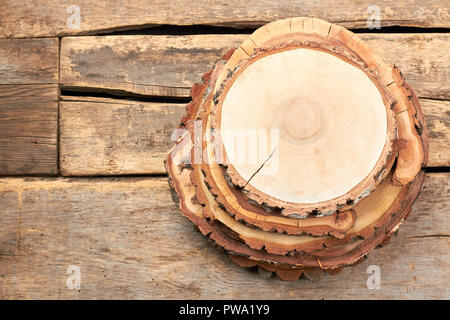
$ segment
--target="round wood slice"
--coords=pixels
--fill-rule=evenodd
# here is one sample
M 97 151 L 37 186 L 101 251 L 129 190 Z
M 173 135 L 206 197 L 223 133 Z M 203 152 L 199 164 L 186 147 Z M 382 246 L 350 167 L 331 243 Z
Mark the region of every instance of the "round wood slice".
M 195 155 L 200 152 L 192 148 L 191 155 L 191 162 L 194 169 L 191 175 L 192 182 L 197 185 L 204 179 L 209 188 L 216 198 L 217 203 L 224 207 L 229 214 L 233 216 L 238 220 L 266 231 L 270 231 L 291 234 L 307 234 L 316 236 L 330 235 L 339 238 L 345 237 L 345 232 L 351 228 L 355 222 L 355 217 L 354 212 L 350 209 L 340 212 L 336 212 L 330 215 L 309 217 L 302 219 L 296 219 L 280 216 L 281 211 L 275 208 L 269 210 L 248 202 L 239 189 L 232 185 L 227 183 L 225 177 L 223 168 L 214 164 L 214 160 L 208 161 L 215 156 L 210 153 L 211 149 L 204 138 L 203 144 L 197 143 L 203 147 L 205 151 L 203 161 L 201 165 L 195 164 Z M 212 97 L 212 91 L 210 87 L 222 69 L 219 62 L 215 71 L 210 74 L 209 82 L 209 86 L 204 85 L 201 90 L 197 85 L 198 91 L 194 94 L 202 97 L 202 99 L 194 99 L 189 106 L 189 112 L 196 113 L 194 118 L 203 117 L 201 124 L 206 127 L 207 118 L 206 114 L 211 110 L 209 108 Z M 192 142 L 196 139 L 195 130 L 192 125 L 188 126 L 191 133 Z M 201 203 L 204 197 L 203 193 L 200 192 L 196 195 Z M 196 170 L 198 165 L 204 173 Z M 219 184 L 223 188 L 220 190 Z
M 323 269 L 335 275 L 342 267 L 356 264 L 373 248 L 385 244 L 408 215 L 421 187 L 425 175 L 421 169 L 427 163 L 428 143 L 425 122 L 416 96 L 395 66 L 383 64 L 357 36 L 342 28 L 317 19 L 295 18 L 275 22 L 258 29 L 237 49 L 228 51 L 210 72 L 205 73 L 202 84 L 195 84 L 191 91 L 192 99 L 180 124 L 182 135 L 170 153 L 166 165 L 174 198 L 181 212 L 217 245 L 225 249 L 232 261 L 243 267 L 257 267 L 262 275 L 269 276 L 274 273 L 282 280 L 295 280 L 302 276 L 311 280 L 319 279 Z M 251 139 L 253 134 L 255 128 L 257 144 L 265 153 L 249 145 L 240 150 L 236 138 Z M 263 163 L 240 163 L 236 157 L 242 149 L 249 157 L 262 155 Z M 264 144 L 262 132 L 277 131 L 277 135 L 268 134 Z M 321 151 L 331 151 L 331 162 Z M 366 154 L 358 159 L 359 152 Z M 276 157 L 278 166 L 273 166 Z
M 342 28 L 317 19 L 302 18 L 281 20 L 258 29 L 241 47 L 236 50 L 225 65 L 215 84 L 213 105 L 206 131 L 212 128 L 220 133 L 214 140 L 223 150 L 222 165 L 226 165 L 228 176 L 234 184 L 243 188 L 247 197 L 261 204 L 282 209 L 284 215 L 332 214 L 342 206 L 360 199 L 370 194 L 388 171 L 393 162 L 396 133 L 395 115 L 391 109 L 395 101 L 384 80 L 379 74 L 380 70 L 389 71 L 354 34 Z M 373 67 L 375 60 L 378 68 Z
M 264 247 L 266 252 L 277 254 L 285 254 L 292 251 L 313 252 L 325 246 L 329 248 L 333 246 L 349 242 L 356 238 L 368 238 L 374 233 L 375 228 L 380 229 L 385 225 L 390 223 L 390 218 L 395 211 L 402 210 L 407 210 L 412 202 L 407 200 L 415 199 L 416 192 L 410 194 L 406 191 L 410 189 L 396 186 L 391 183 L 391 179 L 385 179 L 383 184 L 371 195 L 366 199 L 364 199 L 354 207 L 357 215 L 357 223 L 348 234 L 344 241 L 323 237 L 319 238 L 305 237 L 292 237 L 256 231 L 229 218 L 227 214 L 217 204 L 204 183 L 200 186 L 204 195 L 199 198 L 199 191 L 195 192 L 192 186 L 191 171 L 198 169 L 198 165 L 191 165 L 183 170 L 185 178 L 181 179 L 189 190 L 190 194 L 182 198 L 192 199 L 194 193 L 197 198 L 198 202 L 202 204 L 198 213 L 200 216 L 218 220 L 230 229 L 252 248 L 260 250 Z M 177 156 L 181 149 L 174 148 L 169 164 L 173 161 L 177 162 Z M 183 145 L 183 141 L 189 142 L 183 146 L 190 150 L 190 138 L 179 141 Z M 180 179 L 177 175 L 170 171 L 169 172 L 175 181 Z M 205 210 L 209 213 L 204 214 Z M 199 185 L 195 185 L 199 189 Z M 417 190 L 416 186 L 413 190 Z

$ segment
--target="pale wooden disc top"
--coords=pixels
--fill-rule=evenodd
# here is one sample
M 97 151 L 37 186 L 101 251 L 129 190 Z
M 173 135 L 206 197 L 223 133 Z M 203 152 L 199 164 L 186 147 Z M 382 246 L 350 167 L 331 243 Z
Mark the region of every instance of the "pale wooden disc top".
M 295 203 L 312 203 L 326 201 L 344 195 L 358 185 L 374 170 L 386 144 L 390 142 L 387 138 L 387 112 L 380 91 L 362 70 L 328 53 L 304 48 L 296 48 L 265 56 L 248 65 L 234 80 L 223 99 L 220 128 L 225 149 L 231 164 L 242 178 L 249 184 L 261 192 L 283 201 Z M 242 144 L 245 144 L 245 154 L 242 154 Z
M 245 195 L 258 203 L 281 209 L 283 214 L 306 216 L 312 213 L 323 215 L 331 214 L 343 206 L 355 203 L 372 192 L 389 171 L 393 163 L 396 134 L 395 116 L 391 108 L 395 101 L 387 87 L 393 81 L 388 68 L 351 32 L 318 19 L 286 19 L 269 24 L 257 30 L 233 53 L 219 76 L 214 89 L 215 99 L 211 114 L 211 128 L 220 131 L 221 146 L 225 155 L 222 164 L 227 167 L 227 174 L 231 182 L 243 189 Z

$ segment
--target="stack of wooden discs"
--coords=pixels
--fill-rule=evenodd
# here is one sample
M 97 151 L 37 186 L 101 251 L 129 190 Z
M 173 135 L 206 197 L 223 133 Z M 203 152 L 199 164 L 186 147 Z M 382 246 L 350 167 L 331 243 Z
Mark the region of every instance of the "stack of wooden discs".
M 342 27 L 314 18 L 291 18 L 270 23 L 258 29 L 245 40 L 240 47 L 227 52 L 203 78 L 203 83 L 193 85 L 191 92 L 192 99 L 178 129 L 179 138 L 165 162 L 170 184 L 180 210 L 206 236 L 226 251 L 234 262 L 243 267 L 255 266 L 277 274 L 282 280 L 294 280 L 303 275 L 307 278 L 316 278 L 324 270 L 334 274 L 343 267 L 357 263 L 373 248 L 385 244 L 407 216 L 420 190 L 424 177 L 422 167 L 426 164 L 428 151 L 426 128 L 417 98 L 396 67 L 385 63 L 356 35 Z

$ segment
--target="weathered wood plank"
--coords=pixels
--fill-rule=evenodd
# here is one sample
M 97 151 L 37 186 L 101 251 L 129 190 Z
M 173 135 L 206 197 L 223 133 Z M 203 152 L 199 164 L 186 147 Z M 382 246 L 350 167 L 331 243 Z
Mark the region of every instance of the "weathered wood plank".
M 185 106 L 176 104 L 151 103 L 122 100 L 87 98 L 92 102 L 74 101 L 61 101 L 60 106 L 60 167 L 62 175 L 106 175 L 129 174 L 156 174 L 165 173 L 163 162 L 172 143 L 171 135 L 185 112 Z
M 0 239 L 0 299 L 23 298 L 89 299 L 93 298 L 150 299 L 160 298 L 211 299 L 325 299 L 401 298 L 448 299 L 450 295 L 450 250 L 448 210 L 450 206 L 450 173 L 428 174 L 423 191 L 413 208 L 410 219 L 401 227 L 399 233 L 387 247 L 374 250 L 362 264 L 347 269 L 335 276 L 327 275 L 318 283 L 303 281 L 288 283 L 275 279 L 263 279 L 257 273 L 240 268 L 231 263 L 223 252 L 217 250 L 201 235 L 193 230 L 191 224 L 179 214 L 171 198 L 166 178 L 6 178 L 0 180 L 0 215 L 3 233 Z M 369 290 L 365 284 L 369 276 L 366 272 L 368 265 L 378 265 L 381 269 L 381 290 Z M 67 268 L 72 265 L 79 266 L 81 273 L 81 290 L 69 290 L 66 286 Z
M 4 256 L 15 255 L 17 246 L 17 228 L 13 228 L 18 226 L 19 220 L 19 210 L 20 206 L 15 205 L 11 210 L 7 210 L 7 203 L 14 203 L 18 201 L 17 191 L 6 191 L 2 193 L 0 203 L 0 224 L 1 228 L 0 237 L 0 266 L 2 263 L 2 259 Z
M 58 60 L 59 40 L 56 38 L 49 38 L 45 39 L 0 39 L 0 84 L 41 84 L 58 83 Z
M 450 61 L 450 53 L 448 49 L 450 41 L 450 34 L 394 34 L 380 37 L 375 34 L 362 34 L 362 38 L 367 41 L 374 51 L 388 63 L 392 63 L 398 66 L 411 86 L 419 97 L 423 97 L 441 99 L 450 99 L 450 67 L 448 63 L 441 63 L 444 61 Z
M 166 157 L 176 138 L 176 134 L 172 137 L 178 123 L 185 112 L 185 106 L 180 104 L 156 103 L 151 103 L 117 99 L 111 99 L 88 97 L 77 97 L 63 96 L 64 101 L 60 102 L 60 169 L 62 174 L 68 176 L 93 175 L 155 174 L 165 174 L 163 161 Z M 421 99 L 421 104 L 426 117 L 430 139 L 430 153 L 429 166 L 450 166 L 450 122 L 448 118 L 450 111 L 450 102 Z
M 272 1 L 245 1 L 234 0 L 225 2 L 202 0 L 198 1 L 178 0 L 167 1 L 155 0 L 116 1 L 112 3 L 106 0 L 95 1 L 83 0 L 74 1 L 68 0 L 37 0 L 25 1 L 3 0 L 0 15 L 0 37 L 25 37 L 58 36 L 78 34 L 91 34 L 116 30 L 135 29 L 158 25 L 214 25 L 234 27 L 256 27 L 273 20 L 297 16 L 310 16 L 338 23 L 348 28 L 367 28 L 367 20 L 376 12 L 367 9 L 376 4 L 379 8 L 381 26 L 449 27 L 449 19 L 448 4 L 441 0 L 417 0 L 413 2 L 405 0 L 389 1 L 385 0 L 375 1 L 366 0 L 357 2 L 349 0 L 333 1 L 284 0 Z
M 48 38 L 44 39 L 0 39 L 0 175 L 39 174 L 57 174 L 57 148 L 58 96 L 58 80 L 59 40 L 55 38 Z
M 429 138 L 429 166 L 450 166 L 450 101 L 442 101 L 436 100 L 420 99 L 420 101 L 426 120 Z
M 0 175 L 37 174 L 56 174 L 58 170 L 57 152 L 58 100 L 59 89 L 57 83 L 47 85 L 0 85 Z
M 61 46 L 61 85 L 66 88 L 79 88 L 93 90 L 102 90 L 121 91 L 144 95 L 167 96 L 189 96 L 189 90 L 193 83 L 200 81 L 202 73 L 206 71 L 230 48 L 238 46 L 249 35 L 203 35 L 181 36 L 139 36 L 75 37 L 63 38 Z M 450 40 L 449 34 L 361 34 L 362 38 L 387 62 L 398 65 L 407 79 L 420 97 L 450 99 L 450 65 L 441 62 L 449 60 L 448 44 Z
M 124 91 L 143 95 L 162 96 L 187 97 L 193 83 L 201 80 L 201 74 L 207 71 L 222 54 L 232 47 L 238 46 L 245 36 L 240 35 L 197 35 L 195 36 L 117 36 L 95 37 L 77 37 L 63 38 L 61 46 L 61 85 L 65 88 L 75 87 L 102 90 Z

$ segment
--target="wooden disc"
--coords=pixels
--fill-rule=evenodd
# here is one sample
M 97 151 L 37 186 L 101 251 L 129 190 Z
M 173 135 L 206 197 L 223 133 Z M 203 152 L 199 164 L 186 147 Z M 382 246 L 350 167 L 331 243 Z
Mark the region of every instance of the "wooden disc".
M 235 78 L 224 98 L 221 113 L 220 131 L 229 162 L 241 177 L 261 192 L 283 201 L 295 203 L 313 203 L 327 201 L 344 195 L 361 183 L 375 168 L 387 143 L 387 112 L 380 91 L 363 71 L 330 54 L 315 50 L 299 48 L 266 56 L 252 63 Z M 263 150 L 258 150 L 264 139 L 270 141 Z
M 231 57 L 215 86 L 216 97 L 211 119 L 212 127 L 220 132 L 220 141 L 224 150 L 224 163 L 228 168 L 228 174 L 232 182 L 245 189 L 249 198 L 261 204 L 282 208 L 285 215 L 330 214 L 346 203 L 351 203 L 368 195 L 389 170 L 393 162 L 393 143 L 396 137 L 395 116 L 391 109 L 393 103 L 392 96 L 380 76 L 369 71 L 369 61 L 378 60 L 364 48 L 365 60 L 348 46 L 347 40 L 329 38 L 333 25 L 329 24 L 326 36 L 315 31 L 324 29 L 317 19 L 306 19 L 316 24 L 318 28 L 293 32 L 291 19 L 287 19 L 263 27 L 267 34 L 260 47 L 254 46 L 252 55 L 247 53 L 246 41 Z M 262 32 L 257 30 L 250 38 L 255 45 L 254 37 Z M 290 22 L 290 29 L 281 28 L 286 22 Z M 339 50 L 329 50 L 338 46 Z
M 269 211 L 256 204 L 249 203 L 238 188 L 226 182 L 224 168 L 214 164 L 214 154 L 210 144 L 206 144 L 206 138 L 201 145 L 203 149 L 203 160 L 201 164 L 196 164 L 196 156 L 199 152 L 199 142 L 196 148 L 192 145 L 191 153 L 191 165 L 193 169 L 191 175 L 191 182 L 197 186 L 207 184 L 211 192 L 207 191 L 208 194 L 214 194 L 217 204 L 223 207 L 225 212 L 232 216 L 238 221 L 242 221 L 251 226 L 267 231 L 282 233 L 293 235 L 308 234 L 314 236 L 328 235 L 342 239 L 355 222 L 355 214 L 351 209 L 324 216 L 312 216 L 300 219 L 280 216 L 280 210 L 275 209 Z M 193 121 L 183 124 L 189 132 L 193 142 L 198 138 L 195 133 L 200 121 L 205 128 L 207 122 L 213 96 L 212 87 L 224 65 L 219 62 L 213 71 L 208 74 L 208 83 L 201 86 L 194 86 L 193 99 L 187 111 L 193 115 L 187 118 L 203 120 L 196 120 L 197 125 L 193 125 Z M 204 212 L 206 217 L 213 216 L 207 208 L 208 198 L 202 188 L 197 188 L 196 201 L 205 205 Z
M 278 21 L 260 28 L 236 50 L 228 51 L 210 72 L 203 75 L 203 84 L 195 84 L 191 91 L 192 100 L 178 128 L 186 129 L 169 154 L 166 165 L 174 198 L 180 210 L 205 236 L 224 249 L 237 264 L 246 267 L 257 267 L 286 280 L 295 280 L 302 276 L 314 280 L 324 270 L 334 273 L 344 266 L 357 264 L 373 248 L 384 245 L 407 217 L 418 194 L 425 174 L 420 168 L 427 163 L 428 145 L 426 125 L 417 98 L 396 67 L 383 64 L 356 35 L 342 28 L 316 19 L 297 18 Z M 342 197 L 311 203 L 291 202 L 265 194 L 253 185 L 254 175 L 247 180 L 241 176 L 236 163 L 231 163 L 226 149 L 224 163 L 215 161 L 221 147 L 227 146 L 222 135 L 226 127 L 233 131 L 240 124 L 278 123 L 278 148 L 282 149 L 280 139 L 286 145 L 316 143 L 321 139 L 314 135 L 322 129 L 321 122 L 347 121 L 348 117 L 367 124 L 366 129 L 382 126 L 383 107 L 386 123 L 384 136 L 377 129 L 378 139 L 385 138 L 385 143 L 372 170 L 367 177 Z M 291 63 L 284 70 L 289 76 L 268 76 L 263 74 L 283 69 L 283 63 L 267 60 L 276 55 L 294 55 L 280 60 Z M 304 67 L 306 80 L 291 71 L 301 59 L 305 60 L 305 52 L 312 60 Z M 267 157 L 254 174 L 258 174 L 274 155 L 270 134 L 265 149 Z M 332 84 L 339 81 L 339 71 L 352 74 L 355 92 L 350 84 Z M 358 141 L 365 133 L 362 126 L 351 121 L 346 125 L 356 128 L 351 142 Z M 291 89 L 273 93 L 274 87 L 264 85 L 271 82 L 285 81 L 283 85 Z M 307 73 L 329 74 L 314 85 Z M 313 89 L 335 85 L 336 89 L 312 94 Z M 225 122 L 227 112 L 234 109 L 236 121 Z M 241 107 L 227 107 L 229 95 Z M 266 111 L 261 115 L 259 108 L 251 105 L 255 99 L 260 99 L 260 107 Z M 359 89 L 365 92 L 363 106 L 353 102 L 361 98 Z M 233 93 L 233 86 L 237 83 L 248 89 Z M 344 130 L 338 131 L 342 140 L 352 136 Z M 339 63 L 333 62 L 331 67 L 325 68 L 326 60 L 339 59 Z M 340 94 L 354 97 L 329 101 Z M 297 89 L 295 82 L 302 82 L 307 89 Z M 374 145 L 377 138 L 370 136 L 365 139 Z M 368 100 L 370 104 L 369 111 L 361 111 Z M 326 188 L 337 191 L 335 181 Z M 365 152 L 374 154 L 372 161 L 378 153 L 368 148 Z M 302 119 L 309 119 L 301 126 L 295 124 Z M 303 214 L 315 208 L 316 214 Z M 273 129 L 271 124 L 258 129 Z M 349 153 L 348 161 L 353 162 L 353 154 Z M 238 116 L 245 108 L 243 120 Z M 276 111 L 287 110 L 288 116 Z M 298 173 L 294 171 L 285 180 Z M 342 159 L 344 152 L 337 150 Z M 265 86 L 262 92 L 256 89 Z M 316 159 L 322 159 L 319 152 Z M 363 165 L 353 164 L 359 168 Z
M 355 239 L 367 239 L 374 234 L 375 229 L 380 229 L 392 222 L 392 215 L 398 213 L 401 218 L 409 205 L 409 201 L 415 199 L 418 191 L 417 186 L 413 188 L 417 191 L 409 193 L 411 186 L 393 186 L 389 174 L 371 195 L 353 207 L 357 216 L 357 222 L 347 234 L 344 239 L 335 239 L 326 237 L 292 236 L 256 230 L 233 220 L 225 210 L 219 206 L 214 196 L 209 192 L 208 188 L 199 174 L 200 179 L 192 179 L 192 172 L 201 170 L 198 164 L 192 164 L 182 170 L 171 167 L 180 173 L 168 171 L 174 182 L 178 181 L 180 195 L 187 191 L 182 197 L 187 205 L 192 206 L 197 209 L 190 209 L 197 216 L 218 221 L 228 230 L 252 249 L 264 251 L 271 254 L 282 255 L 294 252 L 313 252 L 322 259 L 326 256 L 337 256 L 357 247 L 358 242 L 354 242 Z M 187 131 L 179 145 L 188 150 L 192 148 L 191 132 Z M 174 148 L 171 154 L 168 168 L 174 163 L 182 163 L 176 159 L 182 155 L 181 148 Z M 198 115 L 200 105 L 198 104 L 190 110 Z M 195 193 L 196 204 L 190 203 Z M 343 246 L 342 252 L 336 249 L 336 246 Z M 362 247 L 360 252 L 365 252 L 366 247 Z M 323 246 L 329 249 L 322 251 Z M 324 254 L 316 252 L 320 249 Z M 351 261 L 356 258 L 352 254 Z M 197 190 L 193 189 L 193 184 Z M 421 184 L 422 174 L 419 185 Z

